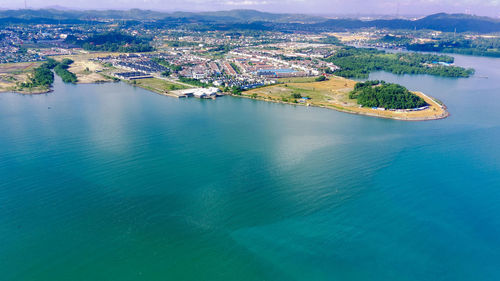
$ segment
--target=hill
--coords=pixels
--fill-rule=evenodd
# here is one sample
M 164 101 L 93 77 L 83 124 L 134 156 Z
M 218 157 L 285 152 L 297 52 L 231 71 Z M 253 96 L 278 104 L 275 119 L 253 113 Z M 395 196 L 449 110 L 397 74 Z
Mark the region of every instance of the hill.
M 313 23 L 327 20 L 325 18 L 300 14 L 278 14 L 263 12 L 255 10 L 246 10 L 242 9 L 236 10 L 209 12 L 175 12 L 171 13 L 147 10 L 134 9 L 128 10 L 85 10 L 85 11 L 53 9 L 40 9 L 38 10 L 24 9 L 18 10 L 8 10 L 0 11 L 0 19 L 13 18 L 27 20 L 33 20 L 39 18 L 59 20 L 81 20 L 102 19 L 133 20 L 146 20 L 177 19 L 183 19 L 195 21 L 204 21 L 218 23 L 237 23 L 263 21 L 268 22 L 278 22 L 291 23 L 295 22 L 306 23 Z
M 399 19 L 387 19 L 364 21 L 357 19 L 333 19 L 323 22 L 315 24 L 315 27 L 319 30 L 340 30 L 366 28 L 410 29 L 426 29 L 447 32 L 471 32 L 488 33 L 500 31 L 500 20 L 491 18 L 462 14 L 454 14 L 438 13 L 415 20 Z
M 202 23 L 208 28 L 216 29 L 220 28 L 229 29 L 233 28 L 244 29 L 261 29 L 283 31 L 339 31 L 364 28 L 409 29 L 427 29 L 448 32 L 474 32 L 483 33 L 500 32 L 500 20 L 492 18 L 462 14 L 453 14 L 439 13 L 414 20 L 406 19 L 377 19 L 368 21 L 350 18 L 328 19 L 323 17 L 301 14 L 280 14 L 241 9 L 237 10 L 206 12 L 174 12 L 170 13 L 156 11 L 135 9 L 127 10 L 91 10 L 83 11 L 52 9 L 45 9 L 35 10 L 26 9 L 22 10 L 6 10 L 0 11 L 0 23 L 59 23 L 99 22 L 104 19 L 125 20 L 143 22 L 157 22 L 165 26 L 176 26 L 193 23 L 197 24 Z

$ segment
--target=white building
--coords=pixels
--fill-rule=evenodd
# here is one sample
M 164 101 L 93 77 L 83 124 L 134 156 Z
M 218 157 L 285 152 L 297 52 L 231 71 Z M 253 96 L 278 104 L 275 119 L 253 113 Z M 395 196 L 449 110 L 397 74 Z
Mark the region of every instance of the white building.
M 193 96 L 200 99 L 205 98 L 215 98 L 220 91 L 219 89 L 214 87 L 209 87 L 211 88 L 197 88 L 182 90 L 177 93 L 176 94 L 180 97 L 189 97 Z

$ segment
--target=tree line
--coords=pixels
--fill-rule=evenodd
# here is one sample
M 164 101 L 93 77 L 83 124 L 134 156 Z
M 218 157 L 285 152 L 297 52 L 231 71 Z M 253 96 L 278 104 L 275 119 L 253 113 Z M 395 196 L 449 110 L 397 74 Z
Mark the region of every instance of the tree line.
M 62 81 L 66 83 L 75 83 L 77 82 L 77 78 L 75 74 L 67 70 L 70 67 L 68 66 L 74 62 L 74 61 L 68 58 L 64 59 L 54 67 L 54 71 L 57 75 L 61 77 Z
M 55 60 L 50 58 L 38 67 L 34 68 L 32 72 L 28 76 L 27 81 L 17 84 L 21 88 L 28 88 L 30 89 L 38 87 L 47 88 L 51 87 L 54 81 L 54 74 L 52 70 L 59 76 L 62 78 L 63 82 L 68 83 L 77 83 L 77 78 L 75 74 L 68 71 L 69 65 L 73 63 L 73 60 L 69 59 L 63 59 L 60 63 Z
M 94 34 L 84 40 L 79 40 L 74 36 L 68 36 L 65 40 L 66 43 L 74 44 L 82 47 L 83 49 L 93 51 L 122 52 L 148 52 L 153 51 L 153 47 L 149 43 L 151 39 L 144 37 L 140 37 L 134 36 L 119 32 L 113 31 L 109 32 Z
M 40 87 L 48 89 L 54 82 L 54 73 L 50 70 L 55 67 L 55 60 L 48 59 L 48 61 L 33 69 L 29 75 L 27 81 L 20 83 L 18 83 L 18 87 L 22 89 L 26 88 L 30 89 Z
M 337 75 L 348 78 L 368 78 L 369 74 L 374 71 L 386 71 L 395 74 L 426 74 L 445 77 L 468 77 L 474 73 L 474 69 L 466 69 L 461 67 L 438 64 L 441 63 L 452 63 L 454 57 L 430 54 L 410 53 L 387 53 L 384 51 L 368 48 L 343 47 L 326 60 L 341 68 L 334 73 Z

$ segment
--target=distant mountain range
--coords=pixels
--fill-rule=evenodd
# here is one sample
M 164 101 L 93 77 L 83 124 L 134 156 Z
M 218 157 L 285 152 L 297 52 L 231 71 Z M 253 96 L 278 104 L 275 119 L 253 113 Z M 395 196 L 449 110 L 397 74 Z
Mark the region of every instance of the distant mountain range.
M 97 22 L 104 19 L 144 22 L 158 22 L 166 26 L 172 25 L 176 26 L 184 24 L 200 23 L 209 28 L 221 28 L 258 29 L 292 31 L 337 31 L 364 28 L 411 29 L 428 29 L 447 32 L 476 32 L 483 33 L 500 32 L 500 20 L 491 18 L 461 14 L 453 14 L 439 13 L 415 20 L 403 19 L 388 19 L 364 20 L 348 18 L 330 19 L 318 16 L 299 14 L 279 14 L 263 12 L 252 10 L 237 10 L 210 12 L 174 12 L 170 13 L 157 11 L 133 9 L 129 10 L 91 10 L 81 11 L 62 9 L 45 9 L 35 10 L 26 9 L 22 10 L 6 10 L 0 11 L 0 23 L 66 23 Z
M 320 23 L 315 25 L 320 29 L 337 29 L 370 28 L 368 27 L 395 29 L 427 29 L 446 32 L 471 32 L 488 33 L 500 31 L 500 20 L 487 17 L 483 17 L 463 14 L 454 14 L 438 13 L 420 19 L 414 20 L 397 19 L 379 20 L 364 21 L 356 19 L 335 19 Z
M 28 20 L 38 19 L 73 20 L 106 19 L 129 20 L 158 20 L 168 18 L 181 18 L 191 20 L 213 22 L 235 22 L 233 23 L 264 21 L 265 22 L 277 22 L 290 23 L 294 22 L 311 23 L 325 21 L 325 18 L 316 16 L 297 14 L 277 14 L 257 11 L 255 10 L 236 10 L 209 12 L 171 12 L 171 13 L 147 10 L 134 9 L 128 10 L 87 10 L 83 11 L 62 9 L 43 9 L 37 10 L 22 9 L 18 10 L 8 10 L 0 11 L 0 18 L 16 18 Z

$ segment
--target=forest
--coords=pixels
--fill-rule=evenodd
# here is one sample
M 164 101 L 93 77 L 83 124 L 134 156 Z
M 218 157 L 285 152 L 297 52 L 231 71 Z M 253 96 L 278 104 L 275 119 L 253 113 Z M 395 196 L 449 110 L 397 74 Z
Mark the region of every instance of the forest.
M 387 83 L 384 81 L 372 80 L 374 81 L 369 81 L 357 83 L 353 91 L 348 95 L 352 99 L 356 99 L 358 104 L 364 107 L 375 107 L 389 109 L 409 109 L 422 107 L 428 104 L 420 97 L 412 93 L 407 89 L 399 84 Z
M 440 55 L 413 53 L 387 53 L 384 51 L 368 48 L 343 47 L 326 60 L 340 67 L 335 73 L 336 75 L 348 78 L 368 78 L 369 74 L 374 71 L 386 71 L 395 74 L 426 74 L 445 77 L 468 77 L 474 73 L 474 69 L 466 69 L 461 67 L 446 65 L 454 61 L 453 57 Z
M 18 85 L 21 88 L 28 88 L 30 89 L 38 87 L 48 88 L 51 87 L 54 81 L 54 74 L 52 70 L 59 76 L 62 78 L 63 82 L 68 83 L 77 83 L 77 78 L 75 74 L 67 70 L 68 66 L 74 62 L 70 59 L 63 59 L 60 63 L 55 60 L 50 58 L 38 67 L 33 69 L 32 73 L 28 76 L 28 80 Z
M 54 66 L 53 62 L 49 61 L 44 63 L 38 67 L 33 69 L 32 73 L 28 75 L 28 81 L 17 84 L 21 88 L 26 88 L 30 89 L 38 87 L 47 88 L 51 86 L 54 81 L 54 75 L 51 70 Z
M 69 59 L 64 59 L 54 67 L 54 71 L 60 78 L 61 76 L 62 81 L 66 83 L 75 83 L 77 82 L 77 78 L 75 74 L 67 70 L 69 67 L 69 65 L 73 63 L 73 60 Z
M 94 34 L 85 40 L 76 40 L 76 38 L 68 36 L 66 43 L 74 44 L 82 47 L 83 49 L 93 51 L 123 52 L 148 52 L 153 50 L 153 46 L 150 46 L 148 38 L 128 35 L 120 32 L 116 32 L 112 31 L 114 32 L 109 32 Z

